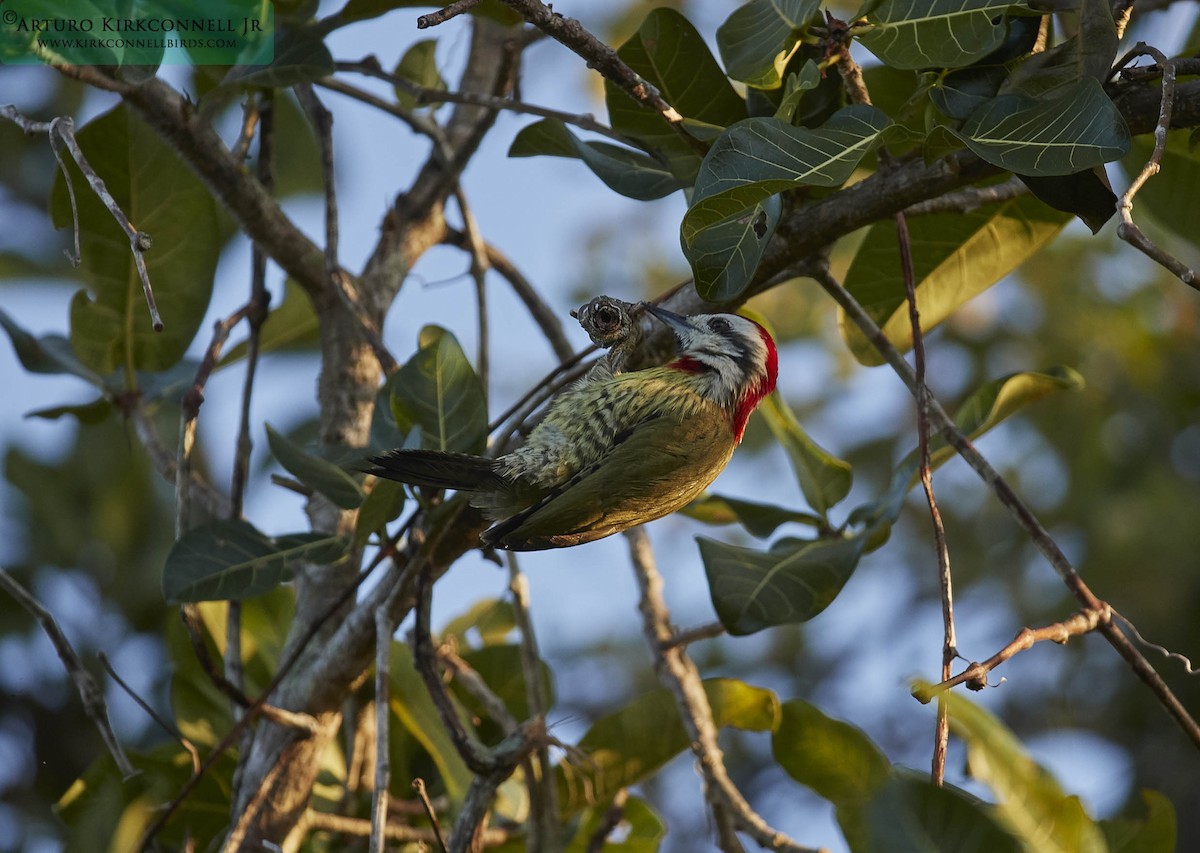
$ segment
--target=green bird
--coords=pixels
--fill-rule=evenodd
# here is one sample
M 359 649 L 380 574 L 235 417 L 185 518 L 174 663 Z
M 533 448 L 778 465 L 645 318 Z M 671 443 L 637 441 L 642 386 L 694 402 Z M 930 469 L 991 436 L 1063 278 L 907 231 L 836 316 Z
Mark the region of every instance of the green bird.
M 676 512 L 700 495 L 725 467 L 740 442 L 750 413 L 775 387 L 778 368 L 777 350 L 769 333 L 758 323 L 734 314 L 679 315 L 649 304 L 646 310 L 673 330 L 679 355 L 667 365 L 585 379 L 556 397 L 544 418 L 519 449 L 497 458 L 423 450 L 391 450 L 370 458 L 369 474 L 410 484 L 464 491 L 494 524 L 481 535 L 483 545 L 515 551 L 543 550 L 587 543 Z

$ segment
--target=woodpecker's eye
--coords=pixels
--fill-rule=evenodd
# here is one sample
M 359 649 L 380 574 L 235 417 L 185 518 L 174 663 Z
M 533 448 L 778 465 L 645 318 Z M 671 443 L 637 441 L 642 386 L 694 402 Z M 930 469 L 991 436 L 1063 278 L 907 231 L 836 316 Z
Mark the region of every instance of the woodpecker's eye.
M 711 330 L 718 333 L 725 334 L 731 330 L 731 325 L 725 318 L 716 317 L 709 320 L 708 325 Z

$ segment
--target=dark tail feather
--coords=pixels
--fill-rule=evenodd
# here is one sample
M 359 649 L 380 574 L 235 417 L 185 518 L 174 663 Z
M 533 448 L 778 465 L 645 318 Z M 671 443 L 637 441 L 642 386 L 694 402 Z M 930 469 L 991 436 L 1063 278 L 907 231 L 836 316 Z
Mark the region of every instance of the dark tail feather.
M 495 460 L 464 454 L 422 450 L 392 450 L 369 458 L 370 465 L 364 466 L 362 470 L 375 476 L 420 486 L 471 491 L 502 489 L 507 483 L 495 470 L 496 464 Z

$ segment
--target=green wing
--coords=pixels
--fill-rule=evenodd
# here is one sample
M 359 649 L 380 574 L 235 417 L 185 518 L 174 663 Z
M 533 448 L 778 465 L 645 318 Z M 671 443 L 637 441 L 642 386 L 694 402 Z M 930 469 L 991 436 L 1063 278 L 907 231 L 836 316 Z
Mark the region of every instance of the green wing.
M 730 459 L 735 446 L 731 430 L 722 413 L 715 409 L 682 422 L 680 418 L 659 414 L 639 424 L 599 462 L 579 472 L 529 508 L 493 526 L 484 535 L 484 542 L 510 550 L 538 550 L 569 546 L 592 541 L 674 512 L 698 496 L 718 475 Z

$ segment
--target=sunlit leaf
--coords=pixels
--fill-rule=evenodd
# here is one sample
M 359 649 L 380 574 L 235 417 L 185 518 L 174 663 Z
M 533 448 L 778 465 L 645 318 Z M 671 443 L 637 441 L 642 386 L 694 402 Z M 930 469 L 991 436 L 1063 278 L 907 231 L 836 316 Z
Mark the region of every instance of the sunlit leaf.
M 779 393 L 775 392 L 767 397 L 758 411 L 788 456 L 802 491 L 809 505 L 822 516 L 847 495 L 852 485 L 853 473 L 850 464 L 834 456 L 819 446 L 809 437 Z
M 996 815 L 1003 824 L 1023 841 L 1026 848 L 1051 853 L 1103 853 L 1108 849 L 1099 826 L 1087 815 L 1078 797 L 1066 795 L 1052 775 L 1035 763 L 1026 753 L 1017 738 L 995 717 L 956 692 L 949 691 L 939 695 L 946 704 L 952 731 L 966 742 L 970 775 L 991 788 L 997 798 Z
M 777 625 L 804 622 L 820 613 L 835 599 L 857 566 L 866 544 L 861 537 L 810 541 L 784 538 L 765 552 L 734 546 L 704 538 L 697 537 L 714 607 L 721 622 L 731 635 L 746 635 Z
M 992 164 L 1023 175 L 1066 175 L 1119 159 L 1129 151 L 1130 134 L 1122 116 L 1097 80 L 1089 77 L 1055 90 L 1052 97 L 1035 100 L 1018 94 L 1002 95 L 988 102 L 973 113 L 956 133 L 975 154 Z
M 606 142 L 585 142 L 580 140 L 558 119 L 546 118 L 527 126 L 517 134 L 508 152 L 511 157 L 546 155 L 581 159 L 612 191 L 637 200 L 650 200 L 663 197 L 687 185 L 669 171 L 666 165 L 645 153 Z
M 792 510 L 779 506 L 738 499 L 709 493 L 698 498 L 679 512 L 705 524 L 720 525 L 739 523 L 752 535 L 762 538 L 769 536 L 781 525 L 790 522 L 796 522 L 812 526 L 822 525 L 822 519 L 809 513 Z
M 422 446 L 426 449 L 472 453 L 482 452 L 486 440 L 487 417 L 482 385 L 454 336 L 442 328 L 430 325 L 420 330 L 418 351 L 393 377 L 391 407 L 398 425 L 405 431 L 415 425 L 422 429 Z
M 363 492 L 356 480 L 335 464 L 308 452 L 267 424 L 265 428 L 272 453 L 282 466 L 305 485 L 326 497 L 337 506 L 347 510 L 357 508 L 363 501 Z
M 313 533 L 292 534 L 275 538 L 268 537 L 246 521 L 210 521 L 191 530 L 178 540 L 167 557 L 163 572 L 163 590 L 165 599 L 171 603 L 250 598 L 270 590 L 289 577 L 289 566 L 298 560 L 326 563 L 336 561 L 344 554 L 347 543 L 342 538 Z
M 672 695 L 663 688 L 643 695 L 616 711 L 597 720 L 576 747 L 587 755 L 579 759 L 569 758 L 556 769 L 560 808 L 564 815 L 571 815 L 587 805 L 605 803 L 619 790 L 645 778 L 688 747 L 689 742 Z M 733 679 L 707 679 L 704 685 L 716 726 L 768 732 L 776 727 L 779 716 L 779 702 L 774 693 Z
M 649 85 L 654 87 L 688 122 L 689 132 L 703 137 L 704 130 L 697 131 L 697 126 L 719 130 L 747 116 L 744 101 L 739 97 L 710 53 L 703 38 L 683 15 L 671 8 L 658 8 L 649 12 L 638 31 L 618 49 L 618 56 Z M 684 185 L 691 185 L 702 159 L 693 146 L 659 114 L 636 101 L 623 89 L 610 81 L 605 81 L 605 98 L 611 125 L 618 132 L 641 141 L 664 158 L 668 170 Z
M 772 736 L 772 751 L 775 759 L 791 777 L 834 804 L 866 801 L 890 778 L 891 764 L 881 750 L 857 727 L 830 717 L 814 706 L 802 700 L 795 699 L 783 703 L 780 724 Z
M 917 302 L 923 332 L 928 333 L 966 301 L 992 286 L 1053 238 L 1069 220 L 1069 216 L 1049 208 L 1037 200 L 1025 197 L 963 213 L 910 217 L 907 222 L 913 257 Z M 902 352 L 912 347 L 912 329 L 908 312 L 895 223 L 889 220 L 872 225 L 846 275 L 846 286 L 882 330 L 886 338 Z M 860 330 L 842 314 L 838 327 L 855 357 L 865 365 L 883 364 L 883 358 Z
M 126 216 L 140 231 L 150 234 L 154 242 L 144 258 L 165 330 L 154 332 L 128 238 L 73 164 L 69 166 L 79 210 L 81 238 L 81 269 L 89 287 L 76 293 L 70 307 L 71 342 L 78 359 L 97 373 L 108 374 L 121 364 L 128 370 L 164 370 L 178 361 L 195 335 L 209 303 L 220 246 L 216 209 L 212 197 L 170 146 L 130 110 L 121 105 L 81 128 L 76 136 L 88 160 Z M 58 174 L 51 196 L 51 213 L 56 228 L 71 227 L 70 206 L 65 183 Z
M 772 89 L 781 86 L 783 71 L 788 59 L 809 21 L 817 12 L 820 6 L 819 0 L 751 0 L 735 10 L 717 30 L 718 48 L 729 76 L 759 89 Z
M 1004 15 L 1010 8 L 1025 6 L 1012 0 L 883 0 L 866 17 L 871 29 L 859 37 L 859 41 L 887 65 L 897 69 L 954 68 L 968 65 L 988 55 L 1004 42 L 1006 35 Z
M 436 62 L 436 39 L 418 40 L 408 48 L 394 70 L 394 75 L 424 89 L 445 90 L 447 86 L 438 69 Z M 401 106 L 408 109 L 435 102 L 427 100 L 418 103 L 417 97 L 401 86 L 394 86 L 397 103 Z

